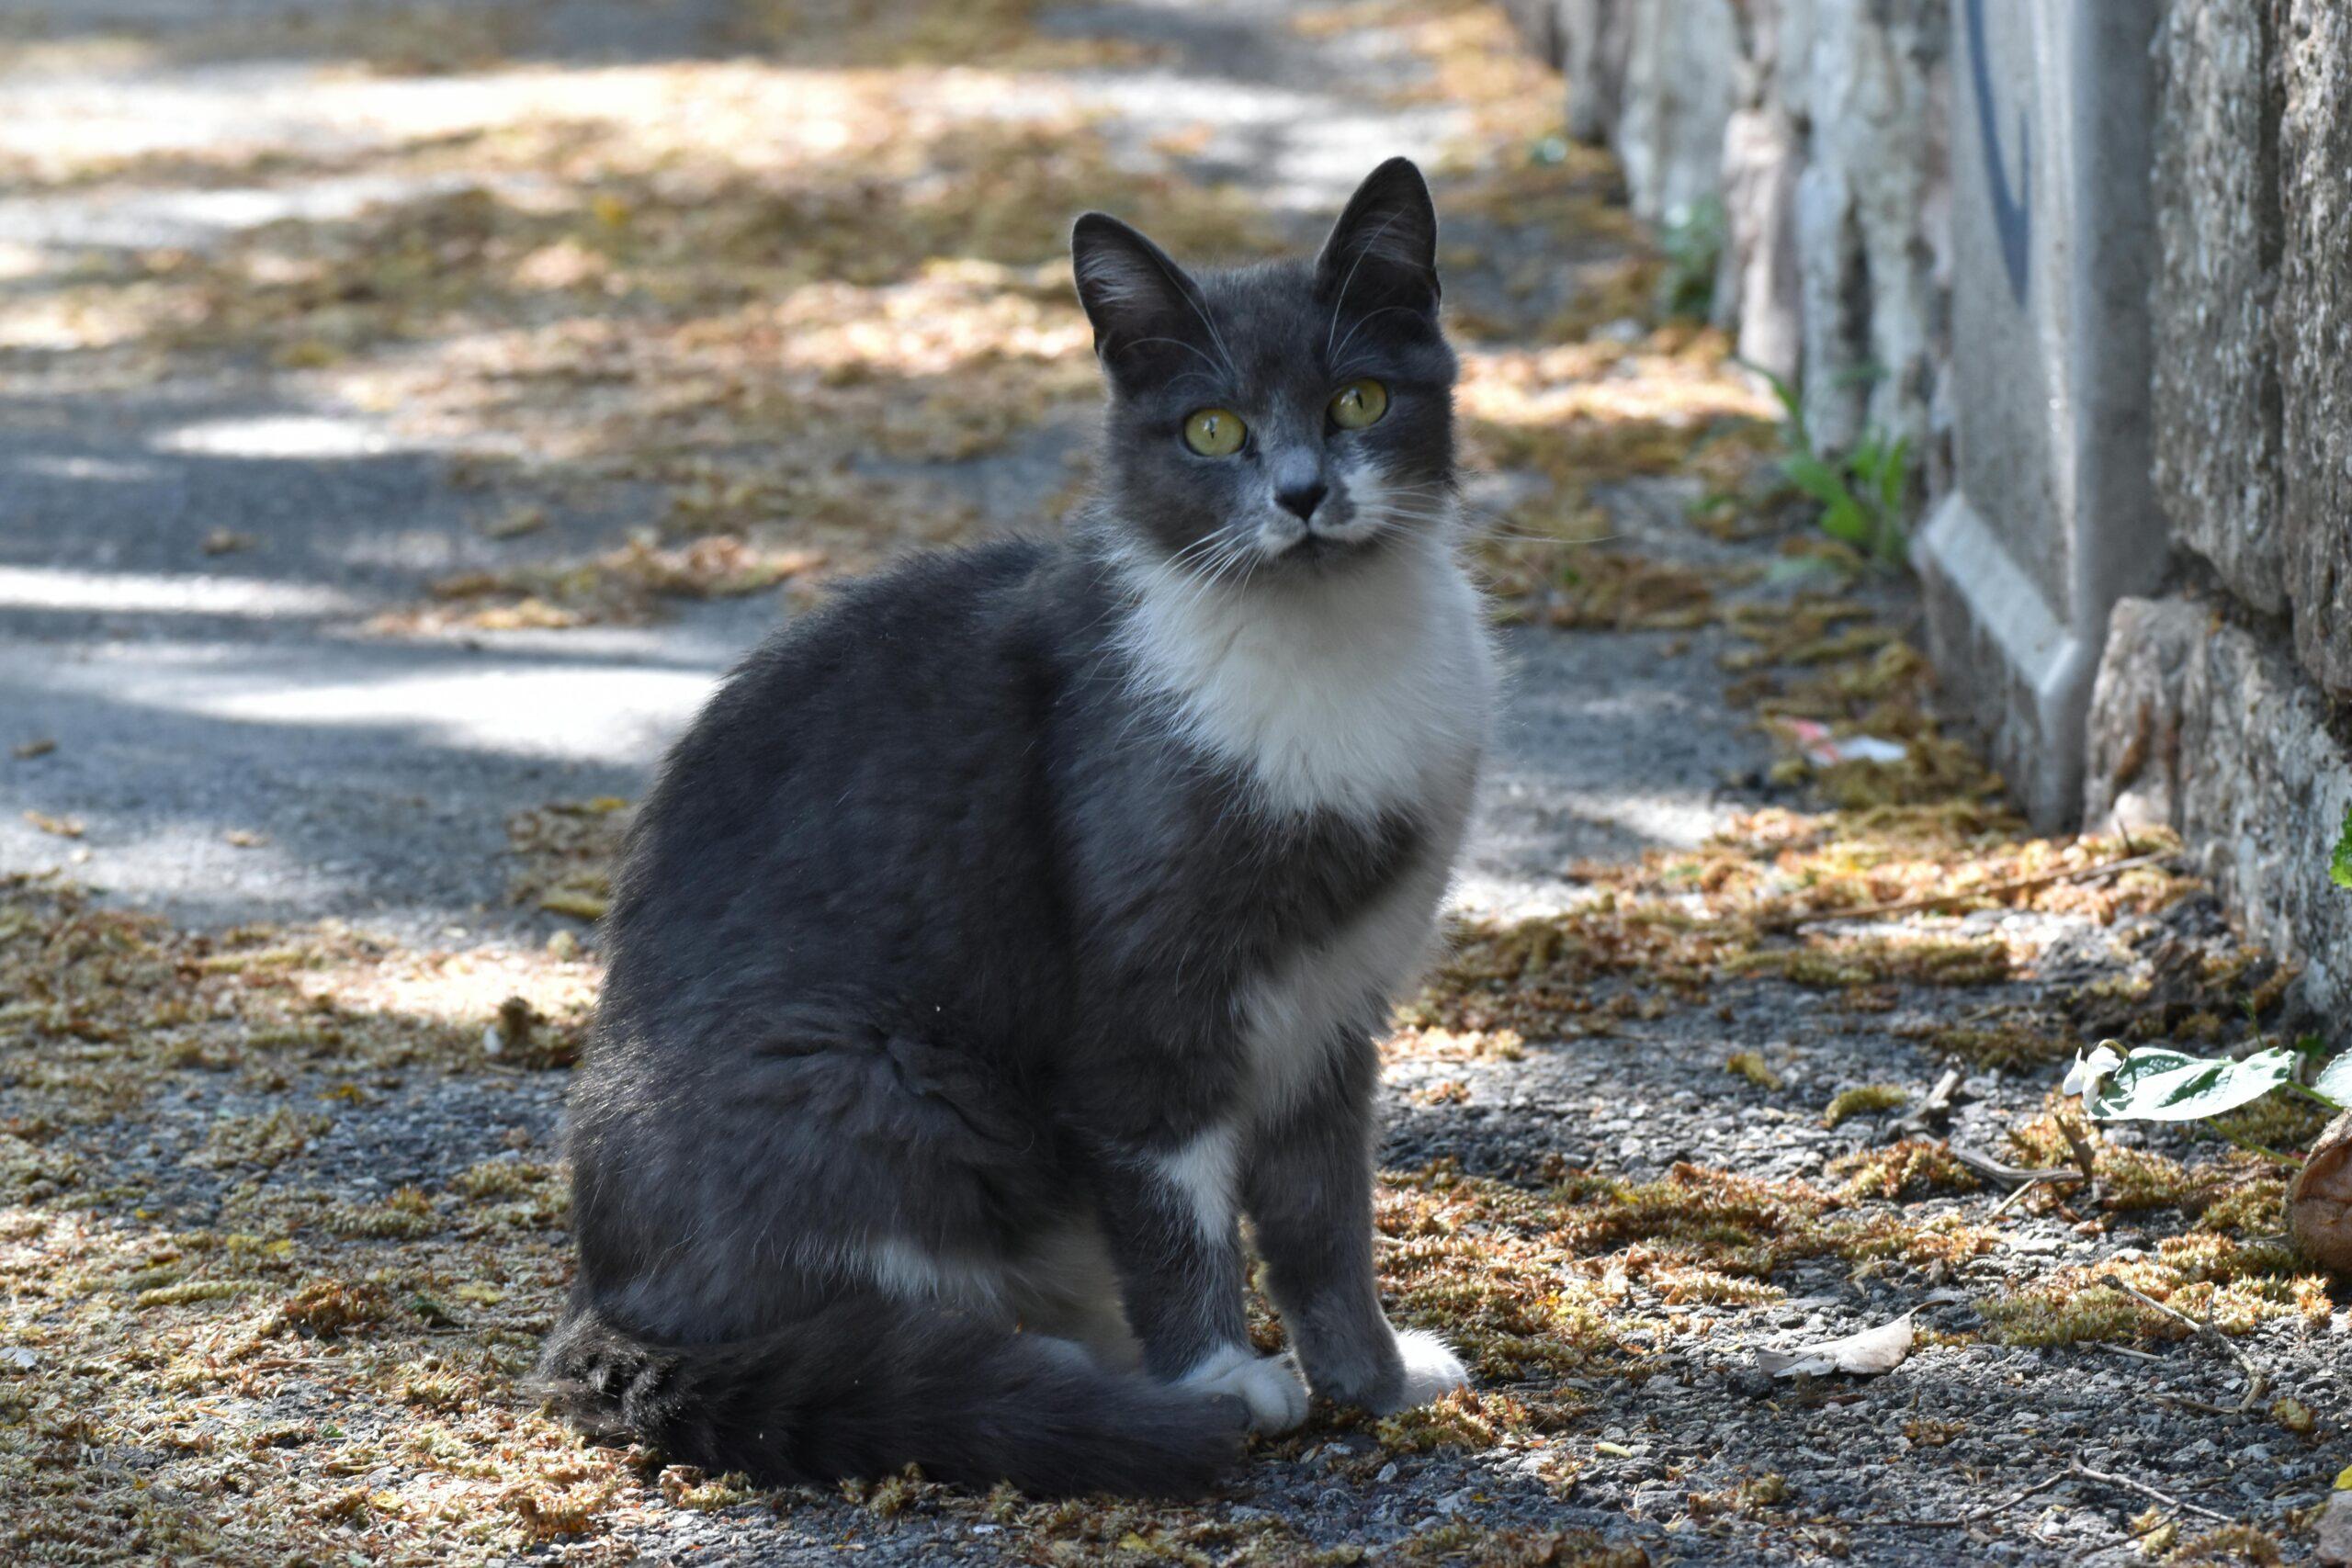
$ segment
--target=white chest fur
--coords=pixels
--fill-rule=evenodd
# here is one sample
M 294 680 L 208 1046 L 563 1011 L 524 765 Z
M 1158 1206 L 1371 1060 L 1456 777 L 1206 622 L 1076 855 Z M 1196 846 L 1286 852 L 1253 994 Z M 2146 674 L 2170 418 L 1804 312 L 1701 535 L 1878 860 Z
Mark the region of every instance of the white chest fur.
M 1187 739 L 1242 770 L 1268 809 L 1283 812 L 1333 810 L 1363 818 L 1394 807 L 1427 807 L 1435 793 L 1468 787 L 1488 728 L 1495 667 L 1476 593 L 1443 539 L 1433 536 L 1396 547 L 1346 571 L 1286 582 L 1205 582 L 1167 567 L 1146 570 L 1125 637 L 1138 682 L 1174 699 Z
M 1275 1115 L 1317 1079 L 1343 1031 L 1377 1029 L 1388 1000 L 1425 963 L 1468 813 L 1494 700 L 1494 660 L 1476 594 L 1442 539 L 1432 536 L 1323 580 L 1207 587 L 1175 576 L 1146 577 L 1127 637 L 1138 681 L 1173 699 L 1188 739 L 1239 770 L 1253 784 L 1260 808 L 1281 814 L 1329 809 L 1363 818 L 1396 807 L 1413 810 L 1423 829 L 1414 863 L 1382 896 L 1322 940 L 1288 954 L 1235 999 L 1252 1063 L 1250 1115 Z

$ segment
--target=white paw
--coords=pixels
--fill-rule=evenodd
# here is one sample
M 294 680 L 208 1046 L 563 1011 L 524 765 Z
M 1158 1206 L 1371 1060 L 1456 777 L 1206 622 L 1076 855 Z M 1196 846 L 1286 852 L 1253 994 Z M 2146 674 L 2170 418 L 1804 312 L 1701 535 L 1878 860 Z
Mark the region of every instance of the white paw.
M 1259 1356 L 1247 1346 L 1232 1346 L 1213 1353 L 1179 1380 L 1182 1386 L 1240 1400 L 1248 1413 L 1251 1430 L 1276 1435 L 1294 1429 L 1305 1420 L 1309 1404 L 1306 1387 L 1292 1355 Z
M 1462 1361 L 1440 1337 L 1424 1330 L 1397 1331 L 1396 1340 L 1404 1366 L 1404 1382 L 1392 1409 L 1400 1410 L 1424 1404 L 1468 1383 L 1468 1374 Z

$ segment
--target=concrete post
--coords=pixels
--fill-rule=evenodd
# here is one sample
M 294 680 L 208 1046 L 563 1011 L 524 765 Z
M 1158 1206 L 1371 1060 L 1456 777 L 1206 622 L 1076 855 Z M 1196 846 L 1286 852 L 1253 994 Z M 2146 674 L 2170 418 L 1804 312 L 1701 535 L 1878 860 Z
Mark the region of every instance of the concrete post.
M 1951 6 L 1953 222 L 1952 312 L 1955 484 L 1919 534 L 1913 555 L 1925 581 L 1935 660 L 1951 705 L 1978 724 L 2032 820 L 2046 830 L 2072 820 L 2082 798 L 2085 718 L 2111 609 L 2118 597 L 2152 589 L 2164 574 L 2168 538 L 2150 485 L 2148 290 L 2154 250 L 2150 180 L 2154 0 L 2058 0 L 2029 6 L 1960 0 Z

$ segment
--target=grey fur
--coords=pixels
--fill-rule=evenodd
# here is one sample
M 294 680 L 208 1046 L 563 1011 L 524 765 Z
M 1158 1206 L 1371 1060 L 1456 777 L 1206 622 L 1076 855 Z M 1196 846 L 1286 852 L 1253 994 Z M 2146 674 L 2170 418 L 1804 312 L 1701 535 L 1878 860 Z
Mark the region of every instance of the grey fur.
M 1285 1421 L 1283 1369 L 1246 1363 L 1239 1211 L 1249 1214 L 1305 1374 L 1320 1393 L 1386 1410 L 1459 1373 L 1437 1348 L 1416 1373 L 1377 1303 L 1369 1209 L 1374 1044 L 1407 939 L 1426 939 L 1466 813 L 1476 746 L 1316 730 L 1313 701 L 1286 720 L 1306 726 L 1260 768 L 1232 749 L 1267 692 L 1183 639 L 1211 593 L 1241 634 L 1317 625 L 1347 594 L 1450 606 L 1442 658 L 1484 659 L 1451 558 L 1453 358 L 1436 325 L 1435 225 L 1418 171 L 1396 159 L 1369 177 L 1318 261 L 1190 276 L 1129 228 L 1090 213 L 1074 232 L 1077 271 L 1110 383 L 1102 487 L 1070 538 L 930 555 L 851 589 L 750 656 L 673 750 L 633 830 L 604 932 L 610 973 L 569 1113 L 580 1273 L 543 1372 L 563 1404 L 594 1430 L 632 1432 L 688 1460 L 784 1481 L 881 1472 L 915 1460 L 940 1478 L 1049 1490 L 1196 1491 L 1231 1454 L 1242 1421 Z M 1484 694 L 1483 665 L 1432 686 L 1415 657 L 1394 657 L 1403 708 L 1447 738 L 1475 736 L 1449 693 Z M 1244 412 L 1251 444 L 1233 458 L 1203 459 L 1181 444 L 1184 415 L 1207 403 Z M 1324 414 L 1334 388 L 1364 374 L 1387 385 L 1389 413 L 1368 430 L 1339 431 Z M 1204 697 L 1170 671 L 1196 653 L 1225 684 Z

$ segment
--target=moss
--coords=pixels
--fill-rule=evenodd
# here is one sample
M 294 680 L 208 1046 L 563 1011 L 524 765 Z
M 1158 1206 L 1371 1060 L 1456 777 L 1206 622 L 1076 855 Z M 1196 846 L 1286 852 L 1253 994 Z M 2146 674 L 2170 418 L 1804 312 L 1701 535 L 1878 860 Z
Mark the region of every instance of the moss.
M 1508 1437 L 1556 1428 L 1568 1406 L 1552 1405 L 1539 1412 L 1503 1391 L 1478 1392 L 1465 1389 L 1448 1393 L 1433 1403 L 1381 1418 L 1374 1428 L 1380 1443 L 1390 1453 L 1419 1452 L 1446 1447 L 1483 1451 Z
M 1704 1518 L 1723 1515 L 1754 1517 L 1764 1509 L 1785 1502 L 1790 1491 L 1785 1478 L 1776 1472 L 1745 1479 L 1733 1488 L 1712 1492 L 1689 1494 L 1687 1506 L 1693 1518 Z
M 1733 1053 L 1724 1062 L 1725 1070 L 1757 1087 L 1769 1091 L 1781 1089 L 1782 1081 L 1764 1060 L 1760 1054 L 1750 1049 Z
M 1824 1126 L 1833 1129 L 1854 1115 L 1876 1114 L 1901 1108 L 1907 1100 L 1907 1092 L 1898 1086 L 1887 1084 L 1872 1084 L 1850 1088 L 1838 1092 L 1825 1109 Z
M 1829 1164 L 1828 1175 L 1842 1183 L 1839 1191 L 1845 1198 L 1905 1201 L 1941 1192 L 1970 1192 L 1981 1189 L 1977 1178 L 1951 1155 L 1948 1145 L 1939 1141 L 1906 1138 L 1893 1145 L 1841 1156 Z
M 1929 1049 L 1978 1069 L 2017 1072 L 2069 1061 L 2080 1048 L 2080 1042 L 2067 1033 L 2050 1032 L 2029 1021 L 2010 1021 L 1988 1027 L 1937 1027 L 1925 1032 L 1923 1038 Z
M 2269 1320 L 2324 1322 L 2331 1310 L 2324 1276 L 2303 1271 L 2290 1247 L 2282 1242 L 2244 1243 L 2230 1237 L 2194 1233 L 2160 1241 L 2155 1258 L 2088 1269 L 2064 1269 L 1978 1305 L 1994 1337 L 2007 1344 L 2049 1346 L 2094 1341 L 2141 1341 L 2179 1338 L 2191 1332 L 2180 1320 L 2103 1282 L 2109 1274 L 2197 1322 L 2208 1322 L 2224 1333 L 2243 1334 Z
M 439 1230 L 444 1223 L 428 1196 L 415 1187 L 402 1187 L 379 1204 L 338 1204 L 325 1216 L 325 1229 L 338 1236 L 383 1240 L 412 1239 Z
M 280 1303 L 268 1318 L 264 1333 L 288 1332 L 314 1337 L 335 1337 L 383 1323 L 392 1313 L 390 1295 L 383 1285 L 375 1281 L 319 1280 L 306 1285 Z
M 1521 1529 L 1498 1530 L 1469 1522 L 1443 1524 L 1408 1536 L 1382 1556 L 1381 1562 L 1408 1568 L 1428 1565 L 1475 1562 L 1488 1568 L 1647 1568 L 1651 1558 L 1638 1546 L 1610 1546 L 1602 1536 L 1591 1531 L 1551 1531 Z
M 2239 1143 L 2249 1143 L 2281 1151 L 2304 1147 L 2318 1135 L 2333 1113 L 2325 1108 L 2283 1093 L 2274 1093 L 2248 1106 L 2212 1120 L 2211 1127 L 2196 1126 L 2197 1133 Z
M 138 1291 L 133 1305 L 142 1309 L 160 1306 L 173 1306 L 234 1299 L 262 1288 L 258 1281 L 247 1280 L 203 1280 L 153 1287 Z
M 2274 1568 L 2285 1561 L 2282 1548 L 2273 1536 L 2250 1524 L 2229 1524 L 2175 1546 L 2162 1560 L 2168 1563 L 2245 1563 Z

